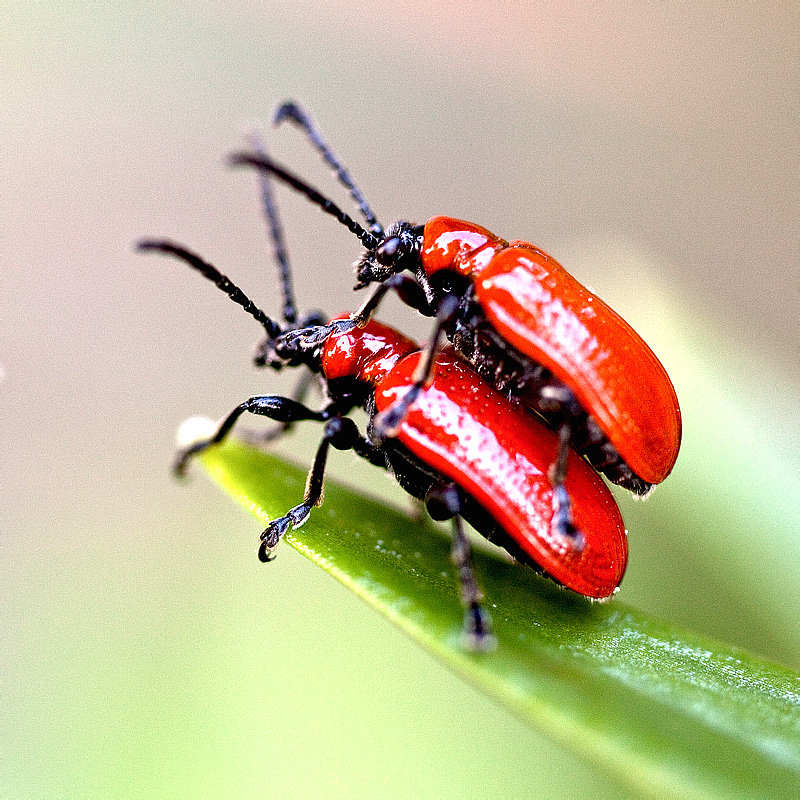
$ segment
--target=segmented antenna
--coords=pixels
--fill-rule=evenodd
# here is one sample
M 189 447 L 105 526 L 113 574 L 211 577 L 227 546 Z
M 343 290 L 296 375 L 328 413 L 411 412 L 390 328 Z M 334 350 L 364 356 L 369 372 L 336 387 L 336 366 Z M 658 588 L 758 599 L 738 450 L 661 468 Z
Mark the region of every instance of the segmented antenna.
M 284 121 L 289 121 L 304 131 L 308 138 L 334 173 L 339 182 L 346 187 L 366 221 L 370 232 L 377 236 L 382 236 L 384 231 L 363 194 L 352 178 L 349 172 L 325 141 L 309 114 L 295 102 L 289 101 L 278 107 L 273 116 L 273 123 L 277 125 Z
M 373 249 L 377 247 L 380 241 L 375 235 L 367 231 L 329 199 L 313 187 L 279 165 L 270 158 L 248 153 L 235 153 L 229 157 L 229 163 L 233 166 L 251 166 L 271 174 L 308 198 L 311 202 L 319 206 L 322 210 L 335 218 L 360 240 L 366 249 Z
M 262 205 L 262 209 L 267 223 L 271 241 L 274 249 L 274 255 L 278 265 L 281 288 L 283 296 L 283 317 L 286 322 L 291 325 L 297 321 L 297 308 L 292 283 L 292 277 L 288 253 L 284 235 L 274 196 L 271 180 L 266 172 L 259 171 Z M 267 154 L 262 140 L 257 131 L 251 130 L 246 137 L 248 142 L 254 151 L 262 158 L 266 158 Z
M 212 265 L 205 261 L 196 254 L 179 245 L 166 240 L 142 240 L 135 246 L 138 251 L 156 251 L 172 255 L 183 261 L 196 270 L 213 283 L 264 327 L 270 339 L 274 339 L 281 335 L 283 329 L 255 305 L 243 291 Z

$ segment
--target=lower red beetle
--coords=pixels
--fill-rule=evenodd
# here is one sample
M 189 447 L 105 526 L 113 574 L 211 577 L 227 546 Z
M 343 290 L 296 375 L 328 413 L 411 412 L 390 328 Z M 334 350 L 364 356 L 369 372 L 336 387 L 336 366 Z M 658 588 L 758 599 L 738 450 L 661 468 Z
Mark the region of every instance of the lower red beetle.
M 361 436 L 354 422 L 344 415 L 359 405 L 370 413 L 369 436 L 376 414 L 386 409 L 413 384 L 413 376 L 423 354 L 415 343 L 390 328 L 372 320 L 362 329 L 337 330 L 337 321 L 303 330 L 300 337 L 289 330 L 274 341 L 274 364 L 305 364 L 324 378 L 328 402 L 318 412 L 295 400 L 275 395 L 255 395 L 239 405 L 219 423 L 214 433 L 180 452 L 175 471 L 183 473 L 191 456 L 224 439 L 245 411 L 287 424 L 309 419 L 325 423 L 323 436 L 309 474 L 304 501 L 270 523 L 261 536 L 260 558 L 268 561 L 287 529 L 303 524 L 322 498 L 323 477 L 329 448 L 351 450 L 374 464 L 388 468 L 407 492 L 425 501 L 434 519 L 454 519 L 453 559 L 461 580 L 461 593 L 467 610 L 465 632 L 472 647 L 486 647 L 490 640 L 490 621 L 480 605 L 481 593 L 469 564 L 469 544 L 460 522 L 462 516 L 491 541 L 503 546 L 517 559 L 538 568 L 563 585 L 590 598 L 611 597 L 621 581 L 627 561 L 627 541 L 622 519 L 611 493 L 594 470 L 574 452 L 569 453 L 565 490 L 572 496 L 571 508 L 565 505 L 547 476 L 548 468 L 559 438 L 521 405 L 512 403 L 478 376 L 453 350 L 438 352 L 431 384 L 421 390 L 394 437 L 378 443 Z M 208 264 L 181 247 L 162 241 L 145 241 L 139 248 L 175 254 L 230 291 L 236 288 Z
M 224 439 L 244 412 L 265 416 L 286 426 L 305 419 L 324 422 L 323 436 L 311 468 L 303 501 L 269 524 L 261 536 L 260 559 L 270 560 L 284 532 L 305 522 L 314 507 L 321 503 L 324 472 L 329 448 L 351 450 L 376 465 L 389 469 L 406 491 L 425 502 L 434 519 L 453 519 L 454 540 L 452 556 L 458 571 L 465 608 L 465 632 L 471 647 L 484 648 L 492 642 L 489 617 L 480 605 L 481 592 L 470 566 L 469 543 L 461 523 L 462 516 L 486 537 L 507 549 L 515 558 L 541 570 L 571 590 L 594 599 L 611 597 L 620 583 L 627 563 L 627 540 L 619 509 L 603 481 L 575 452 L 567 451 L 568 474 L 564 485 L 552 485 L 547 473 L 553 454 L 560 449 L 558 437 L 535 416 L 491 387 L 453 350 L 424 350 L 395 330 L 374 321 L 355 328 L 347 316 L 324 324 L 295 326 L 276 323 L 254 305 L 244 293 L 213 266 L 185 248 L 160 239 L 141 242 L 138 249 L 172 254 L 204 274 L 265 327 L 267 337 L 259 352 L 259 362 L 275 368 L 287 365 L 306 365 L 323 380 L 326 402 L 320 410 L 313 410 L 298 400 L 276 395 L 255 395 L 239 405 L 218 424 L 213 434 L 188 446 L 177 455 L 175 471 L 182 474 L 192 456 Z M 422 367 L 432 377 L 399 423 L 396 436 L 386 439 L 374 436 L 375 421 L 415 384 L 414 377 Z M 370 421 L 365 438 L 346 414 L 356 407 L 365 407 Z M 267 199 L 267 214 L 275 221 L 275 210 Z
M 613 482 L 643 495 L 668 475 L 677 459 L 681 436 L 681 415 L 675 391 L 661 363 L 633 328 L 543 251 L 528 242 L 503 240 L 481 226 L 448 217 L 434 217 L 422 226 L 400 221 L 384 231 L 357 186 L 322 138 L 306 113 L 294 103 L 279 107 L 275 121 L 290 120 L 302 128 L 354 198 L 367 224 L 366 230 L 318 191 L 261 154 L 238 154 L 232 163 L 250 165 L 275 176 L 309 198 L 353 232 L 366 248 L 357 266 L 358 288 L 377 282 L 380 286 L 351 319 L 363 326 L 388 290 L 396 290 L 407 304 L 438 320 L 428 347 L 439 347 L 439 331 L 443 331 L 479 374 L 501 391 L 516 397 L 543 416 L 559 434 L 561 446 L 550 472 L 556 486 L 562 484 L 569 442 Z M 379 426 L 390 435 L 431 376 L 421 369 L 410 390 L 379 419 Z

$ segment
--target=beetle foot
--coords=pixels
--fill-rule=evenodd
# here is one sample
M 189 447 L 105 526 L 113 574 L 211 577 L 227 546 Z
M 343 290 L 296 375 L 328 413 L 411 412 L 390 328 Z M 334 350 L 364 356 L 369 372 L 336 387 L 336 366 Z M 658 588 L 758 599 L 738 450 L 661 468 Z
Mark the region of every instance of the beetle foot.
M 393 438 L 398 435 L 400 427 L 410 408 L 415 402 L 423 388 L 421 384 L 414 383 L 403 396 L 384 411 L 376 415 L 373 426 L 374 433 L 381 442 L 386 438 Z
M 270 522 L 260 536 L 261 542 L 258 552 L 259 560 L 265 563 L 274 560 L 277 554 L 276 550 L 281 540 L 288 530 L 290 526 L 294 529 L 301 526 L 308 518 L 310 513 L 310 506 L 304 503 L 291 509 L 287 514 Z
M 553 494 L 553 516 L 551 522 L 551 531 L 554 536 L 568 545 L 570 549 L 576 552 L 582 551 L 585 545 L 585 536 L 573 523 L 571 508 L 571 501 L 568 493 L 563 484 L 559 484 L 554 487 Z
M 401 403 L 396 403 L 385 411 L 378 414 L 374 419 L 372 429 L 373 433 L 377 440 L 381 442 L 387 438 L 395 438 L 398 434 L 400 425 L 405 415 L 405 409 Z
M 260 537 L 261 543 L 258 552 L 258 559 L 264 563 L 274 560 L 277 555 L 276 551 L 281 539 L 290 527 L 291 520 L 288 514 L 272 521 L 262 533 Z
M 268 563 L 274 560 L 277 556 L 277 544 L 273 547 L 267 546 L 266 542 L 262 541 L 260 544 L 258 551 L 258 559 L 263 563 Z
M 462 642 L 465 648 L 473 652 L 489 652 L 495 649 L 497 645 L 497 640 L 492 631 L 492 623 L 490 614 L 477 602 L 472 602 L 465 612 L 462 638 Z
M 568 543 L 571 550 L 578 553 L 584 549 L 586 543 L 584 534 L 569 521 L 563 528 L 557 529 L 554 528 L 554 533 L 563 539 Z

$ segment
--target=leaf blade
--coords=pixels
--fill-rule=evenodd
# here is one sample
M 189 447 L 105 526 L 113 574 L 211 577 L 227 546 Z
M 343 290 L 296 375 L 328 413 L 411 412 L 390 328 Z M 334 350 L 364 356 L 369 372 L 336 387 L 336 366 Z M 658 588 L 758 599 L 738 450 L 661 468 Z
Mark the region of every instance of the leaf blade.
M 531 570 L 478 550 L 473 557 L 500 643 L 496 653 L 470 654 L 460 647 L 461 615 L 446 535 L 376 502 L 329 481 L 324 505 L 313 513 L 309 523 L 285 537 L 288 543 L 330 573 L 468 680 L 559 741 L 642 791 L 668 792 L 674 795 L 747 793 L 792 796 L 800 782 L 800 678 L 789 670 L 760 660 L 736 648 L 690 634 L 615 602 L 595 605 L 540 578 Z M 277 458 L 231 441 L 202 455 L 205 466 L 215 481 L 264 523 L 303 495 L 304 471 Z

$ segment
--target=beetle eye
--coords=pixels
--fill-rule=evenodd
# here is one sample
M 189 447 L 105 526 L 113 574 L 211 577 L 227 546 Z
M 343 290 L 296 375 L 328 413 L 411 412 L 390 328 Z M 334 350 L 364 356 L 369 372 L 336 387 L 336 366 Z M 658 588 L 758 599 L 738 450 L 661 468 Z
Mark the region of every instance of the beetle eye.
M 375 257 L 378 262 L 385 266 L 390 266 L 395 260 L 401 245 L 400 237 L 394 236 L 382 242 L 375 251 Z

